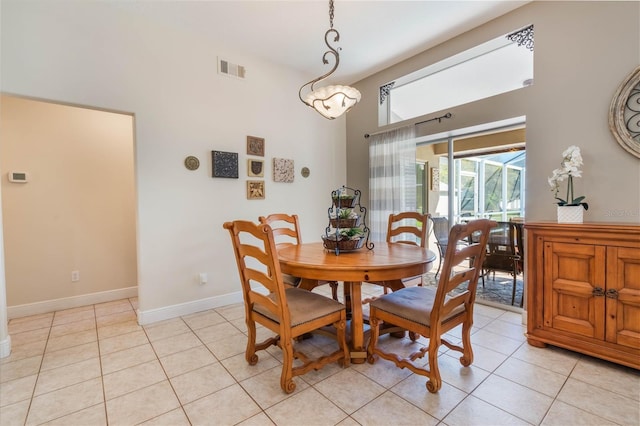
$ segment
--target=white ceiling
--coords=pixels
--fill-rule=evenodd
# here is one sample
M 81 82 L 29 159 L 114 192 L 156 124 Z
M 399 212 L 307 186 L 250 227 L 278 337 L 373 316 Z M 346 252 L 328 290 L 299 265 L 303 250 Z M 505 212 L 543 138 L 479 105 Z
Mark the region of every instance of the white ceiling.
M 261 57 L 282 65 L 296 69 L 314 78 L 329 71 L 330 65 L 322 65 L 322 56 L 327 49 L 324 43 L 324 35 L 329 26 L 328 1 L 310 0 L 272 1 L 267 0 L 203 1 L 175 1 L 151 1 L 117 2 L 117 7 L 144 14 L 146 19 L 156 19 L 169 26 L 178 26 L 185 30 L 192 31 L 218 45 L 220 40 L 224 40 L 224 46 L 231 52 L 240 52 Z M 409 1 L 335 0 L 334 28 L 340 32 L 340 65 L 332 80 L 350 84 L 491 20 L 523 5 L 529 1 Z M 234 62 L 234 58 L 226 57 L 229 61 Z

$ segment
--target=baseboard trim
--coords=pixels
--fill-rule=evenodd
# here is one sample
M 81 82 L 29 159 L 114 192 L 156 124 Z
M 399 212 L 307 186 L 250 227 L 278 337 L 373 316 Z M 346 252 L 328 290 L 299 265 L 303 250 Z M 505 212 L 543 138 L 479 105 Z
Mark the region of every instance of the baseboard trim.
M 498 302 L 486 300 L 480 298 L 476 298 L 475 303 L 504 310 L 516 313 L 522 313 L 524 309 L 516 306 L 503 304 Z
M 124 288 L 94 293 L 33 303 L 7 307 L 7 315 L 8 319 L 16 318 L 72 308 L 106 302 L 122 299 L 136 297 L 138 296 L 138 286 Z
M 139 325 L 146 325 L 157 322 L 203 311 L 220 307 L 236 303 L 243 303 L 242 292 L 235 292 L 228 294 L 206 298 L 160 308 L 143 311 L 138 310 L 137 314 L 138 318 Z
M 9 356 L 11 352 L 11 339 L 10 335 L 7 335 L 7 336 L 4 340 L 0 341 L 0 358 L 4 358 Z

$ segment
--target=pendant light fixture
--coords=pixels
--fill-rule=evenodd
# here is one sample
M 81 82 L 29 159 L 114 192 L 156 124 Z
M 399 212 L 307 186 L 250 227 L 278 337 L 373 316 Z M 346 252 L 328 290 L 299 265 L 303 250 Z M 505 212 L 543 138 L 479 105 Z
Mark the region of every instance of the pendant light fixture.
M 329 77 L 337 68 L 339 64 L 339 48 L 335 49 L 330 45 L 329 38 L 332 33 L 334 36 L 333 42 L 338 42 L 340 36 L 337 30 L 333 28 L 334 8 L 333 0 L 329 0 L 329 19 L 330 27 L 325 34 L 325 42 L 329 49 L 323 56 L 323 64 L 329 64 L 328 56 L 333 55 L 335 63 L 332 69 L 327 73 L 303 85 L 299 91 L 299 97 L 302 102 L 314 109 L 327 119 L 334 119 L 342 115 L 354 106 L 361 98 L 360 92 L 356 89 L 348 86 L 336 85 L 324 86 L 316 89 L 315 84 Z M 309 85 L 310 92 L 303 97 L 302 92 Z

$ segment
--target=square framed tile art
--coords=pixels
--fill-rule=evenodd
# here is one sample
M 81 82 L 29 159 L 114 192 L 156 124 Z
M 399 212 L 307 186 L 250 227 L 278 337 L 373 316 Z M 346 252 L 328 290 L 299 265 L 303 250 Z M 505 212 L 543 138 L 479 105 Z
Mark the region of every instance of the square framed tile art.
M 212 153 L 212 177 L 229 178 L 238 178 L 238 153 L 218 151 L 213 150 Z

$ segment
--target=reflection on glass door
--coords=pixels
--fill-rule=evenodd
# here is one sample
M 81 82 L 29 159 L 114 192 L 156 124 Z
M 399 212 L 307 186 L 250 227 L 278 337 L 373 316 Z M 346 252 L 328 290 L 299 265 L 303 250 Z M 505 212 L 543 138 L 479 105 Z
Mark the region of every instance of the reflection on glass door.
M 452 168 L 448 167 L 448 160 L 445 156 L 440 157 L 440 197 L 438 201 L 436 214 L 449 217 L 449 211 L 448 196 L 454 196 L 452 219 L 453 224 L 476 218 L 488 218 L 499 221 L 507 221 L 512 217 L 524 217 L 524 181 L 526 152 L 522 151 L 484 155 L 472 156 L 454 159 Z M 449 178 L 449 172 L 451 168 L 454 172 L 454 186 L 450 192 L 448 186 Z
M 416 162 L 416 207 L 418 212 L 423 214 L 429 212 L 429 203 L 428 192 L 427 177 L 428 163 L 422 162 Z
M 456 210 L 454 218 L 456 224 L 466 219 L 473 218 L 478 210 L 478 187 L 477 183 L 478 167 L 477 162 L 467 159 L 455 160 L 455 168 L 457 175 L 455 191 L 456 195 L 455 198 L 456 202 L 455 204 Z

